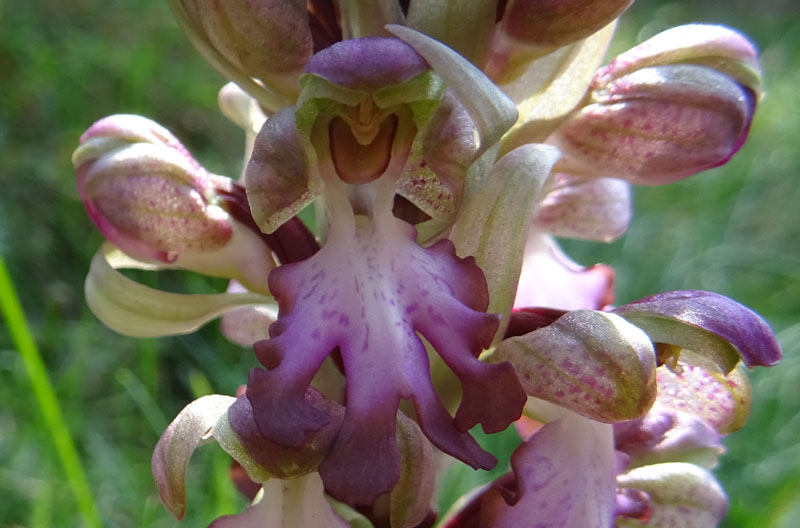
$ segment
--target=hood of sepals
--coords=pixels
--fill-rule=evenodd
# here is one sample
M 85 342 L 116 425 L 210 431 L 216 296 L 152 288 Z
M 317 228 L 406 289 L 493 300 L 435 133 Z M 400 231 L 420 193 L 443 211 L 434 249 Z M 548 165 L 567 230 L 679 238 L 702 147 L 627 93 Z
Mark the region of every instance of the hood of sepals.
M 410 46 L 397 39 L 366 38 L 343 42 L 315 55 L 301 80 L 303 88 L 295 114 L 298 133 L 305 143 L 309 158 L 317 160 L 319 173 L 332 172 L 348 184 L 366 184 L 378 178 L 391 162 L 400 175 L 396 183 L 397 194 L 408 200 L 428 216 L 441 221 L 452 221 L 460 201 L 467 170 L 476 153 L 475 126 L 461 103 L 445 87 L 441 79 Z M 363 69 L 353 70 L 352 60 L 365 65 Z
M 400 478 L 402 466 L 395 430 L 400 399 L 412 401 L 422 432 L 435 446 L 477 468 L 493 468 L 496 459 L 481 449 L 467 431 L 479 422 L 488 433 L 503 430 L 520 415 L 526 397 L 509 363 L 484 364 L 476 358 L 491 343 L 498 326 L 498 317 L 485 313 L 489 301 L 486 280 L 472 257 L 459 259 L 450 240 L 442 240 L 425 249 L 416 243 L 416 229 L 392 214 L 394 198 L 407 175 L 409 161 L 423 152 L 424 132 L 439 105 L 445 87 L 410 47 L 397 39 L 360 39 L 341 42 L 319 53 L 301 80 L 303 89 L 294 114 L 278 113 L 267 122 L 257 142 L 246 176 L 248 191 L 258 223 L 267 230 L 279 224 L 285 214 L 269 203 L 271 178 L 284 182 L 277 166 L 299 167 L 301 182 L 287 202 L 314 198 L 308 189 L 323 197 L 329 229 L 322 249 L 307 260 L 283 266 L 269 276 L 270 289 L 279 303 L 279 319 L 269 328 L 270 339 L 255 344 L 258 359 L 269 369 L 252 371 L 247 393 L 260 433 L 272 442 L 289 447 L 302 445 L 309 434 L 328 425 L 331 418 L 304 400 L 307 387 L 325 359 L 338 348 L 345 373 L 347 406 L 338 436 L 319 470 L 330 495 L 350 504 L 369 505 L 380 495 L 391 491 Z M 425 343 L 418 334 L 430 344 L 463 384 L 463 398 L 454 419 L 442 404 L 433 388 Z M 385 85 L 359 71 L 355 79 L 341 75 L 333 66 L 355 54 L 377 51 L 383 53 L 370 74 L 387 76 Z M 402 75 L 384 65 L 397 53 L 400 64 L 411 64 Z M 385 151 L 393 131 L 389 161 L 368 151 L 372 146 Z M 361 153 L 366 165 L 339 157 Z M 283 151 L 270 137 L 292 139 Z M 424 203 L 413 193 L 405 197 L 425 211 Z M 439 186 L 444 197 L 446 188 L 431 171 L 430 183 Z M 359 126 L 375 124 L 373 135 Z

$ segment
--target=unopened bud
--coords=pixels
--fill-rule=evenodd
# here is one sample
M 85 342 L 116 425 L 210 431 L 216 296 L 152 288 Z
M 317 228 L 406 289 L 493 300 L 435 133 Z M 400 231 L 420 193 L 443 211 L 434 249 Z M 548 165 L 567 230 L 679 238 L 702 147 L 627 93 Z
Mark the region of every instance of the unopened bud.
M 733 30 L 723 26 L 700 24 L 690 24 L 672 28 L 656 35 L 612 60 L 607 66 L 598 71 L 594 83 L 594 88 L 600 88 L 623 76 L 647 67 L 681 64 L 693 64 L 707 67 L 729 76 L 745 88 L 750 90 L 760 97 L 761 79 L 761 72 L 756 48 L 747 38 Z
M 511 361 L 527 394 L 553 403 L 593 420 L 609 423 L 631 419 L 643 415 L 652 405 L 656 396 L 656 367 L 652 344 L 643 331 L 608 312 L 577 310 L 568 313 L 549 325 L 521 336 L 506 339 L 497 347 L 489 361 Z
M 592 92 L 590 104 L 575 113 L 558 128 L 551 138 L 562 150 L 572 172 L 598 176 L 619 177 L 636 184 L 655 185 L 670 183 L 724 163 L 743 145 L 756 107 L 754 95 L 731 77 L 707 67 L 687 64 L 643 68 L 615 79 Z
M 237 189 L 233 180 L 211 174 L 202 167 L 173 135 L 156 123 L 140 116 L 116 115 L 101 119 L 81 137 L 81 144 L 73 155 L 73 163 L 77 170 L 78 189 L 89 216 L 105 237 L 130 257 L 146 261 L 159 261 L 168 265 L 211 275 L 236 279 L 252 291 L 267 292 L 266 276 L 275 265 L 269 249 L 255 230 L 233 218 L 228 212 L 226 202 L 228 196 Z
M 305 2 L 282 0 L 234 0 L 222 2 L 209 0 L 178 0 L 173 7 L 176 16 L 195 45 L 208 61 L 228 76 L 233 70 L 246 78 L 258 79 L 274 92 L 294 97 L 300 89 L 297 83 L 301 70 L 312 54 L 312 38 Z
M 509 37 L 520 42 L 539 46 L 560 47 L 587 37 L 600 29 L 615 19 L 631 4 L 633 0 L 510 0 L 505 9 L 501 23 L 501 28 Z
M 107 238 L 131 256 L 144 259 L 155 259 L 167 262 L 174 261 L 181 252 L 217 249 L 233 236 L 227 213 L 213 203 L 213 178 L 189 154 L 176 138 L 154 122 L 138 116 L 119 115 L 103 119 L 90 128 L 81 138 L 81 144 L 72 157 L 78 173 L 78 187 L 89 216 Z
M 680 462 L 672 462 L 639 467 L 616 477 L 619 489 L 635 489 L 646 493 L 652 508 L 652 513 L 647 522 L 647 526 L 717 526 L 727 511 L 727 499 L 722 488 L 710 472 L 693 464 Z

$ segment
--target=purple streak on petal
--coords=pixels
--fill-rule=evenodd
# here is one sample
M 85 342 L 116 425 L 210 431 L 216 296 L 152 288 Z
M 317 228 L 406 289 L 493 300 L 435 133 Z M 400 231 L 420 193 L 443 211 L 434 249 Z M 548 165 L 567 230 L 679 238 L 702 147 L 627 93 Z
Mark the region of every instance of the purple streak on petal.
M 640 313 L 675 320 L 711 332 L 729 343 L 737 349 L 745 365 L 749 367 L 774 365 L 780 361 L 782 353 L 770 327 L 760 316 L 748 308 L 724 296 L 710 292 L 693 290 L 665 292 L 641 299 L 617 308 L 613 311 L 622 315 Z
M 499 528 L 514 526 L 531 526 L 537 528 L 608 528 L 612 523 L 615 498 L 615 458 L 610 436 L 610 427 L 572 414 L 544 426 L 516 450 L 511 459 L 512 468 L 518 483 L 517 497 L 510 497 L 498 490 L 489 491 L 482 502 L 480 527 Z
M 742 89 L 745 94 L 746 99 L 746 103 L 748 107 L 748 117 L 742 130 L 736 141 L 731 148 L 729 154 L 712 167 L 722 166 L 728 162 L 742 147 L 747 140 L 752 123 L 753 118 L 756 109 L 758 98 L 757 94 L 752 90 L 742 85 Z
M 390 38 L 369 37 L 341 41 L 315 54 L 308 63 L 304 71 L 324 78 L 332 83 L 356 90 L 370 92 L 389 85 L 401 83 L 429 69 L 427 62 L 411 47 L 398 39 Z
M 404 222 L 388 216 L 378 226 L 370 224 L 360 226 L 352 239 L 329 234 L 328 243 L 310 259 L 274 269 L 268 283 L 280 306 L 279 318 L 270 328 L 271 339 L 255 344 L 258 359 L 271 370 L 254 370 L 247 394 L 256 412 L 256 421 L 263 436 L 283 445 L 300 445 L 308 433 L 325 426 L 325 418 L 301 401 L 306 387 L 326 356 L 336 348 L 340 350 L 346 377 L 347 409 L 340 433 L 320 471 L 331 494 L 350 503 L 367 504 L 393 487 L 401 472 L 394 430 L 399 399 L 413 400 L 422 431 L 437 447 L 475 467 L 492 468 L 496 459 L 482 450 L 465 429 L 474 423 L 482 423 L 487 430 L 500 430 L 519 416 L 525 399 L 510 366 L 481 364 L 475 357 L 490 342 L 497 325 L 497 317 L 483 313 L 488 301 L 486 281 L 472 259 L 459 259 L 448 241 L 425 249 L 415 244 L 416 230 Z M 466 397 L 456 421 L 448 414 L 433 391 L 426 350 L 416 332 L 425 336 L 462 379 Z M 478 402 L 475 395 L 488 387 L 504 386 L 503 395 Z

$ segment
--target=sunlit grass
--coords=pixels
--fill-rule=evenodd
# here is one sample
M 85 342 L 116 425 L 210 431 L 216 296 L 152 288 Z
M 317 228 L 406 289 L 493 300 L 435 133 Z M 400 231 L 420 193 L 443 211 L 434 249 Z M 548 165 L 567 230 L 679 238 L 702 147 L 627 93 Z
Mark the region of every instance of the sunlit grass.
M 92 528 L 98 528 L 102 526 L 94 500 L 71 433 L 65 422 L 58 398 L 48 376 L 46 368 L 32 335 L 13 283 L 2 256 L 0 256 L 0 309 L 13 342 L 23 361 L 30 385 L 43 420 L 42 437 L 48 439 L 53 443 L 61 462 L 66 480 L 70 488 L 85 526 Z M 32 515 L 34 524 L 45 524 L 54 513 L 46 510 L 48 502 L 38 501 Z M 52 488 L 46 487 L 44 498 L 53 492 Z

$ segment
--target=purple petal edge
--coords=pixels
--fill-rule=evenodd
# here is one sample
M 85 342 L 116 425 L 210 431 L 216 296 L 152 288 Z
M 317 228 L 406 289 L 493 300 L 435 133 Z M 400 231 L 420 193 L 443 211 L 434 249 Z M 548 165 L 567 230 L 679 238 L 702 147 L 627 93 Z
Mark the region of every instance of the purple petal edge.
M 728 342 L 737 349 L 744 364 L 749 367 L 775 365 L 780 361 L 782 354 L 780 347 L 768 323 L 756 313 L 743 305 L 724 296 L 711 292 L 695 290 L 679 290 L 652 295 L 612 310 L 619 314 L 644 313 L 671 319 L 703 329 L 716 335 Z
M 430 65 L 410 46 L 397 38 L 387 38 L 369 37 L 341 41 L 315 54 L 307 64 L 304 72 L 314 74 L 335 84 L 362 91 L 373 91 L 388 85 L 401 83 L 429 69 Z

